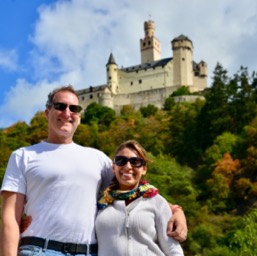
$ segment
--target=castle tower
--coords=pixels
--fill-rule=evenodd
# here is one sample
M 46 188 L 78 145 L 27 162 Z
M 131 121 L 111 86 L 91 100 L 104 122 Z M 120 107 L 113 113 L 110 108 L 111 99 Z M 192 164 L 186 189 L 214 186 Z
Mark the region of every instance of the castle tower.
M 199 72 L 199 76 L 202 77 L 206 77 L 208 73 L 207 67 L 207 63 L 203 61 L 202 61 L 198 64 Z
M 106 65 L 107 83 L 108 87 L 110 88 L 111 92 L 115 94 L 117 93 L 119 89 L 118 78 L 118 74 L 117 65 L 114 58 L 113 54 L 111 53 L 107 64 Z
M 149 21 L 144 22 L 144 29 L 145 35 L 144 39 L 140 39 L 141 60 L 141 64 L 147 63 L 161 59 L 160 58 L 161 52 L 161 48 L 159 40 L 154 36 L 155 29 L 155 25 L 154 21 L 149 20 Z
M 192 86 L 193 84 L 193 75 L 194 77 L 193 68 L 193 58 L 192 60 L 193 52 L 193 45 L 191 40 L 187 37 L 183 35 L 180 35 L 180 36 L 176 38 L 171 41 L 173 53 L 173 70 L 174 78 L 173 84 L 176 86 Z
M 113 108 L 113 100 L 112 93 L 107 89 L 109 88 L 105 88 L 103 92 L 100 94 L 99 99 L 99 104 L 103 106 L 110 107 L 108 108 Z

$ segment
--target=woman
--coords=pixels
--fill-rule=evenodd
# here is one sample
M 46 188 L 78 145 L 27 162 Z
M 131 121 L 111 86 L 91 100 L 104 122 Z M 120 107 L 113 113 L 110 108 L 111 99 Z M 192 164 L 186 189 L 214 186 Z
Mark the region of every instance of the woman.
M 167 235 L 167 224 L 171 216 L 170 208 L 166 200 L 158 194 L 158 190 L 147 182 L 142 180 L 142 176 L 146 174 L 147 170 L 147 163 L 150 162 L 143 147 L 136 141 L 130 140 L 121 144 L 116 151 L 113 163 L 113 171 L 115 175 L 115 180 L 104 192 L 104 196 L 98 202 L 98 206 L 100 210 L 96 219 L 96 231 L 98 243 L 98 256 L 103 256 L 110 255 L 114 256 L 131 255 L 131 256 L 142 255 L 164 255 L 179 256 L 184 255 L 180 244 L 172 238 Z

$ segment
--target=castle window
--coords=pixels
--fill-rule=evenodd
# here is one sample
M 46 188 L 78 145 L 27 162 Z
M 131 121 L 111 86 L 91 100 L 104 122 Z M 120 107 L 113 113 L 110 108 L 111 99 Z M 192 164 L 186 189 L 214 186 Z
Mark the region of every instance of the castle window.
M 92 94 L 88 96 L 90 97 L 88 98 L 93 99 L 93 95 Z
M 148 41 L 148 45 L 151 45 L 151 41 Z
M 185 58 L 182 58 L 182 61 L 185 61 Z
M 114 71 L 117 71 L 116 67 L 115 69 L 114 67 Z
M 144 41 L 143 46 L 145 46 L 145 42 Z
M 85 98 L 84 97 L 83 95 L 81 98 L 83 102 Z
M 133 85 L 133 81 L 131 81 L 130 85 L 132 86 Z
M 107 71 L 109 71 L 109 68 L 107 68 Z
M 109 80 L 111 80 L 111 76 L 109 76 Z
M 90 91 L 91 93 L 93 91 L 93 87 L 91 85 L 89 89 Z
M 139 81 L 139 84 L 143 83 L 142 82 L 141 78 Z

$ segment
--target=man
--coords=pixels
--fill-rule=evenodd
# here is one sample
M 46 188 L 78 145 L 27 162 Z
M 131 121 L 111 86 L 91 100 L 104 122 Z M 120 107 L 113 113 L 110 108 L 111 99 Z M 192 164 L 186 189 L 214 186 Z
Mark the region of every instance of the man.
M 13 152 L 9 160 L 1 191 L 2 191 L 2 247 L 3 256 L 10 256 L 25 255 L 27 250 L 38 252 L 42 250 L 45 254 L 40 255 L 63 255 L 67 253 L 90 255 L 96 255 L 97 251 L 94 224 L 97 211 L 96 207 L 98 192 L 104 188 L 110 183 L 113 176 L 111 170 L 113 162 L 102 152 L 92 148 L 83 147 L 72 142 L 73 136 L 80 122 L 82 108 L 79 104 L 78 96 L 71 86 L 59 88 L 50 93 L 46 105 L 45 115 L 48 121 L 48 136 L 46 140 L 32 146 L 21 148 Z M 171 234 L 177 239 L 181 241 L 185 239 L 187 231 L 186 221 L 183 211 L 177 209 L 174 214 L 177 230 Z M 20 223 L 23 213 L 32 216 L 33 222 L 20 236 Z M 173 229 L 173 221 L 168 228 Z M 19 245 L 19 255 L 17 250 Z

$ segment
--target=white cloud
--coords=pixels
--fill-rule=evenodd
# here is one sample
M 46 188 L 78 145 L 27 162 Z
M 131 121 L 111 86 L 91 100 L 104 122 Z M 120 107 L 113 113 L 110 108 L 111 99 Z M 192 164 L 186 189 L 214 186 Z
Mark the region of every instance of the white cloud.
M 18 66 L 17 61 L 18 63 L 18 58 L 17 53 L 15 49 L 7 50 L 0 49 L 0 68 L 2 68 L 9 71 L 13 71 L 17 70 Z
M 54 88 L 58 86 L 57 84 L 51 84 L 46 81 L 42 81 L 36 85 L 28 83 L 27 80 L 19 79 L 14 87 L 10 88 L 10 90 L 5 96 L 5 101 L 4 105 L 0 106 L 0 112 L 4 114 L 0 118 L 0 127 L 5 127 L 11 125 L 10 120 L 15 120 L 15 122 L 20 121 L 24 121 L 28 123 L 35 113 L 39 111 L 43 111 L 47 98 L 48 93 Z
M 256 49 L 257 37 L 257 1 L 253 0 L 240 1 L 236 0 L 210 1 L 202 0 L 158 0 L 123 0 L 117 1 L 95 0 L 74 0 L 72 1 L 57 1 L 50 5 L 43 4 L 39 9 L 39 17 L 35 24 L 35 29 L 30 38 L 35 48 L 31 49 L 29 62 L 31 71 L 31 76 L 35 82 L 29 82 L 29 78 L 17 81 L 5 98 L 5 106 L 0 109 L 8 109 L 11 120 L 22 120 L 29 121 L 38 109 L 43 106 L 48 92 L 56 86 L 67 84 L 72 84 L 77 89 L 106 83 L 105 66 L 108 60 L 110 52 L 113 52 L 116 61 L 119 66 L 127 66 L 140 64 L 140 53 L 139 40 L 144 37 L 143 23 L 150 18 L 155 21 L 156 29 L 155 34 L 162 44 L 162 58 L 172 57 L 171 40 L 183 33 L 193 41 L 194 47 L 194 60 L 199 63 L 202 59 L 208 63 L 209 77 L 212 77 L 215 65 L 219 62 L 233 75 L 243 65 L 252 70 L 257 66 L 257 53 Z M 14 66 L 16 55 L 13 51 Z M 17 106 L 24 106 L 24 111 Z M 1 51 L 0 53 L 0 67 L 1 65 Z M 0 121 L 0 128 L 4 122 Z M 12 67 L 11 61 L 8 67 Z

